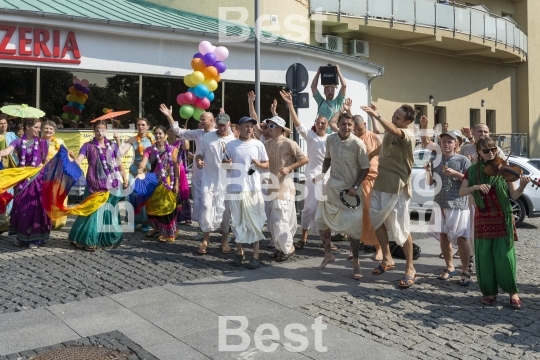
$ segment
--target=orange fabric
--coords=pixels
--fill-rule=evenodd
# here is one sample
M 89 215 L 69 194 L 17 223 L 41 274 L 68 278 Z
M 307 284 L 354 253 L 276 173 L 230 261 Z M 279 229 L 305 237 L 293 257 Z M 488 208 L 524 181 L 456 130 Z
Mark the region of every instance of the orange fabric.
M 378 239 L 375 232 L 370 219 L 369 208 L 370 208 L 371 198 L 372 191 L 375 180 L 370 180 L 366 179 L 362 182 L 363 200 L 363 207 L 362 230 L 362 235 L 361 240 L 364 244 L 369 245 L 379 245 Z
M 375 150 L 378 146 L 377 139 L 378 135 L 370 131 L 365 130 L 367 131 L 359 138 L 364 142 L 366 146 L 367 153 L 369 154 Z M 373 180 L 377 178 L 378 172 L 379 156 L 377 155 L 370 160 L 370 168 L 366 180 Z

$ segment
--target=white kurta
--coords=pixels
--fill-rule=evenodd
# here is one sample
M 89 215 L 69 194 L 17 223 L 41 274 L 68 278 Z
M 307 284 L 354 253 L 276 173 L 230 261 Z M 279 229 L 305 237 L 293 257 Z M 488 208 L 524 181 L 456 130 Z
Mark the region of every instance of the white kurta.
M 318 228 L 316 222 L 316 217 L 319 200 L 316 196 L 313 180 L 316 176 L 322 173 L 322 167 L 326 151 L 326 147 L 327 133 L 322 136 L 318 136 L 316 132 L 306 128 L 303 124 L 301 124 L 295 128 L 306 142 L 307 154 L 309 158 L 309 162 L 305 167 L 305 177 L 306 175 L 304 206 L 301 215 L 301 223 L 302 229 L 310 229 L 313 231 L 317 232 Z
M 199 222 L 200 205 L 201 201 L 200 176 L 200 169 L 198 169 L 196 165 L 192 167 L 191 187 L 191 191 L 193 202 L 192 220 Z M 177 124 L 173 125 L 173 130 L 177 137 L 179 137 L 185 140 L 194 140 L 196 149 L 199 149 L 202 139 L 205 134 L 204 130 L 200 129 L 192 130 L 181 129 Z
M 210 232 L 215 230 L 221 225 L 221 231 L 228 232 L 230 216 L 228 205 L 225 201 L 225 194 L 226 172 L 223 168 L 222 163 L 226 144 L 236 138 L 230 134 L 220 137 L 216 131 L 205 134 L 202 138 L 200 145 L 197 149 L 196 156 L 201 156 L 204 161 L 204 167 L 200 171 L 200 181 L 201 201 L 200 212 L 198 216 L 201 229 L 204 232 Z

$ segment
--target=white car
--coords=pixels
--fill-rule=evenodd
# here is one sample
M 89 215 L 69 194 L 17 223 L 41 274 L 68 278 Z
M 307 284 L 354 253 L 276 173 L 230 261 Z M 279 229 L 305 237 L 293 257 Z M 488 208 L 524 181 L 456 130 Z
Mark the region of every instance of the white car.
M 420 212 L 430 212 L 433 205 L 434 186 L 426 186 L 424 165 L 431 158 L 431 151 L 426 149 L 414 150 L 414 156 L 415 160 L 412 171 L 412 183 L 413 193 L 410 204 L 410 210 Z M 515 200 L 510 200 L 512 204 L 513 212 L 517 226 L 521 225 L 526 217 L 532 218 L 535 217 L 540 217 L 540 191 L 531 185 L 527 186 L 521 197 Z M 522 157 L 510 156 L 507 161 L 511 165 L 517 165 L 522 169 L 524 174 L 540 181 L 540 159 L 530 159 Z

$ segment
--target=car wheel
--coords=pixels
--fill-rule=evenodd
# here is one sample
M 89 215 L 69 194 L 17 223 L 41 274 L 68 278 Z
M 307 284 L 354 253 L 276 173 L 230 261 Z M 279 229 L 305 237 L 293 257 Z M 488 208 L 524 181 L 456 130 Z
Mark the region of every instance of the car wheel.
M 525 206 L 521 200 L 519 199 L 516 200 L 510 199 L 510 202 L 512 207 L 512 211 L 514 218 L 516 226 L 520 226 L 524 221 L 526 216 L 526 211 Z

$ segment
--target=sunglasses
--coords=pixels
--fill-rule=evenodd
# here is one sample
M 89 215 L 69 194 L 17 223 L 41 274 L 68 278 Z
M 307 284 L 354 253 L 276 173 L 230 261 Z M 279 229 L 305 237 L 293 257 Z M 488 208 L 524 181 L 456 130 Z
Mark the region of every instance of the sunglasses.
M 482 149 L 483 154 L 489 154 L 490 152 L 494 154 L 498 152 L 498 149 L 496 148 L 491 148 L 489 149 Z
M 270 124 L 268 125 L 270 129 L 273 129 L 278 126 L 274 124 Z

